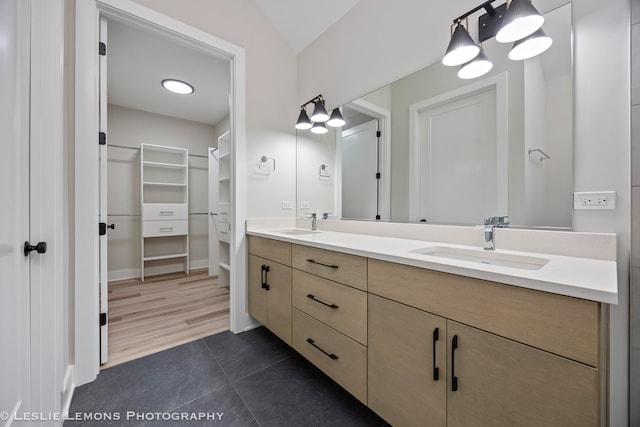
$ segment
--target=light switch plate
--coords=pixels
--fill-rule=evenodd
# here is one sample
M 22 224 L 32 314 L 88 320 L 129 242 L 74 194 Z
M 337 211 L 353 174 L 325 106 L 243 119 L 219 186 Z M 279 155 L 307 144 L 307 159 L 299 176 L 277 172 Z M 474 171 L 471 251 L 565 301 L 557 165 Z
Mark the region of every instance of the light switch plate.
M 574 210 L 614 210 L 616 205 L 616 191 L 595 191 L 593 192 L 574 192 Z
M 310 202 L 306 201 L 302 201 L 301 204 L 300 209 L 306 210 L 310 209 Z
M 282 209 L 285 210 L 292 210 L 293 208 L 293 202 L 291 201 L 283 201 L 282 204 Z

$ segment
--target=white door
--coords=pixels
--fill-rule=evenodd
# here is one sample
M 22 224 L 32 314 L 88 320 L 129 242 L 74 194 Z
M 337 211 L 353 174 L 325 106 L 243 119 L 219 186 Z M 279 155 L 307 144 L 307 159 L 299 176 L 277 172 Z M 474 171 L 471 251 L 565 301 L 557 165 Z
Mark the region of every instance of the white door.
M 342 219 L 375 219 L 378 214 L 378 180 L 376 176 L 378 169 L 378 140 L 377 136 L 378 126 L 376 119 L 343 131 L 342 136 L 341 178 L 342 182 Z
M 0 0 L 0 37 L 3 47 L 0 51 L 0 73 L 3 77 L 0 81 L 0 128 L 2 147 L 0 158 L 0 262 L 0 348 L 2 352 L 0 367 L 0 412 L 0 424 L 8 426 L 17 410 L 21 413 L 29 411 L 30 377 L 30 283 L 29 260 L 23 253 L 23 244 L 29 237 L 29 150 L 29 3 L 22 0 Z
M 209 211 L 208 234 L 209 258 L 209 276 L 219 276 L 219 244 L 216 223 L 218 199 L 218 183 L 219 171 L 218 158 L 216 157 L 217 149 L 209 146 L 208 167 L 208 189 L 209 193 L 208 202 Z
M 100 363 L 104 364 L 108 362 L 108 256 L 107 258 L 108 239 L 105 228 L 105 234 L 99 236 L 99 251 L 100 323 Z M 107 210 L 108 191 L 107 184 L 107 144 L 99 145 L 99 183 L 100 187 L 99 208 L 99 222 L 108 225 Z M 101 133 L 107 134 L 107 57 L 100 52 L 99 58 L 99 128 Z M 100 42 L 106 46 L 107 42 L 107 22 L 105 18 L 100 18 Z
M 498 215 L 498 207 L 505 196 L 499 193 L 498 187 L 499 149 L 497 142 L 496 101 L 496 90 L 494 86 L 453 100 L 436 104 L 420 112 L 418 121 L 419 143 L 419 177 L 417 189 L 419 200 L 417 219 L 437 223 L 481 223 L 483 217 Z

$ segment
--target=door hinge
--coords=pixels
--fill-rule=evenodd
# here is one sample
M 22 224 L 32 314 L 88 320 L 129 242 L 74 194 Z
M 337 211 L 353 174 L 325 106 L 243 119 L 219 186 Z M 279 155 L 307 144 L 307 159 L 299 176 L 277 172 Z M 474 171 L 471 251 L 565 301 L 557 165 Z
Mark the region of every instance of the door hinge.
M 101 236 L 106 235 L 107 228 L 107 224 L 103 222 L 100 222 L 99 225 L 99 235 Z
M 104 326 L 107 325 L 107 313 L 100 313 L 100 317 L 99 322 L 100 322 L 100 326 Z
M 378 172 L 376 174 L 376 179 L 381 179 L 381 174 L 382 173 Z
M 381 220 L 381 216 L 380 215 L 376 215 L 376 219 L 375 217 L 376 220 Z
M 103 42 L 99 42 L 99 55 L 104 56 L 106 55 L 106 44 Z
M 378 130 L 376 133 L 376 137 L 380 138 L 381 136 L 381 131 Z
M 99 132 L 99 145 L 106 145 L 106 141 L 107 137 L 105 132 Z

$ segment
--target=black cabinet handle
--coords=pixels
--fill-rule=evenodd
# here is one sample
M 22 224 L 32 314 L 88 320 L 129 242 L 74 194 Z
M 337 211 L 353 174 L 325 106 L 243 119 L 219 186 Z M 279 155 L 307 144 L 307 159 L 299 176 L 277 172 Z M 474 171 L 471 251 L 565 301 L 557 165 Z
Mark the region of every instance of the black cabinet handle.
M 320 351 L 328 357 L 334 360 L 338 360 L 338 356 L 332 353 L 329 353 L 317 345 L 316 345 L 314 340 L 310 338 L 309 337 L 306 341 L 314 347 Z
M 318 299 L 313 295 L 312 294 L 308 294 L 307 297 L 308 298 L 316 302 L 328 307 L 332 309 L 337 309 L 340 307 L 337 305 L 333 304 L 329 304 Z
M 454 335 L 452 339 L 451 364 L 451 390 L 454 392 L 458 390 L 458 379 L 456 375 L 455 377 L 455 351 L 458 347 L 458 339 L 457 335 Z
M 439 369 L 436 365 L 436 344 L 439 339 L 439 329 L 435 328 L 433 332 L 433 343 L 432 347 L 433 349 L 433 380 L 438 382 L 439 378 Z
M 268 272 L 270 271 L 270 267 L 267 265 L 263 264 L 261 268 L 261 287 L 266 290 L 268 291 L 270 290 L 270 286 L 268 283 Z
M 39 242 L 35 245 L 30 245 L 29 241 L 25 241 L 24 244 L 23 248 L 23 252 L 25 256 L 29 256 L 30 252 L 34 251 L 34 250 L 39 254 L 41 254 L 46 253 L 47 249 L 47 243 L 45 242 Z
M 313 259 L 307 259 L 307 262 L 313 263 L 319 265 L 334 269 L 338 269 L 340 267 L 337 265 L 331 265 L 323 263 L 316 261 Z

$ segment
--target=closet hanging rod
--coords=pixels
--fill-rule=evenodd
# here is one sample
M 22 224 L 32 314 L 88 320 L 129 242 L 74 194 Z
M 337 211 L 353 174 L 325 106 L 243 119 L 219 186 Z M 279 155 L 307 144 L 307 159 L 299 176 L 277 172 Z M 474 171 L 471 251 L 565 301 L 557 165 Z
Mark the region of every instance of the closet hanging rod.
M 124 149 L 128 149 L 133 150 L 140 151 L 140 148 L 138 147 L 133 147 L 120 145 L 114 144 L 107 144 L 107 147 L 111 147 Z M 188 156 L 192 157 L 207 158 L 208 160 L 208 156 L 195 154 L 188 154 Z

